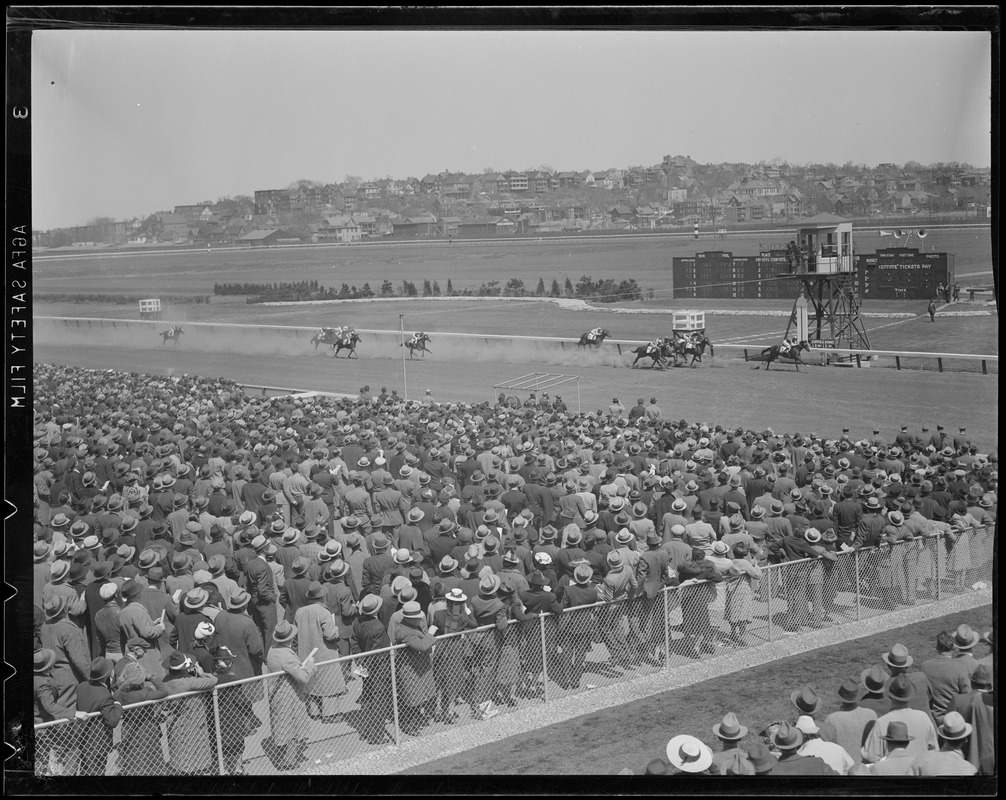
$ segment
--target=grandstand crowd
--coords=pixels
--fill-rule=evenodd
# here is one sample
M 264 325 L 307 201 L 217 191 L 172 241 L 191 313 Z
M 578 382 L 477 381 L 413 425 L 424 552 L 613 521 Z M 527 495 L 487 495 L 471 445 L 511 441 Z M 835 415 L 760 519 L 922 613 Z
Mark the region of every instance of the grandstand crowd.
M 294 769 L 303 761 L 309 722 L 335 720 L 350 682 L 362 682 L 360 737 L 372 744 L 391 741 L 387 725 L 394 717 L 409 736 L 434 722 L 454 724 L 461 708 L 484 721 L 521 697 L 541 696 L 543 672 L 566 688 L 581 685 L 587 649 L 603 641 L 613 668 L 663 663 L 663 590 L 679 586 L 684 651 L 695 659 L 725 644 L 744 647 L 766 566 L 798 560 L 808 566 L 785 587 L 791 629 L 826 626 L 837 589 L 850 581 L 839 555 L 865 549 L 881 552 L 868 576 L 889 608 L 914 605 L 920 593 L 936 598 L 935 578 L 962 592 L 972 567 L 971 532 L 996 524 L 997 453 L 981 453 L 962 426 L 953 436 L 942 428 L 829 438 L 670 419 L 653 399 L 593 412 L 408 401 L 386 391 L 354 398 L 250 397 L 235 383 L 187 375 L 167 377 L 38 364 L 34 374 L 34 499 L 35 724 L 79 718 L 106 731 L 87 747 L 60 746 L 53 726 L 38 729 L 36 761 L 49 774 L 105 774 L 115 728 L 122 725 L 118 773 L 149 774 L 162 757 L 161 716 L 123 713 L 123 707 L 281 672 L 269 688 L 267 753 L 276 769 Z M 881 773 L 900 747 L 912 755 L 911 774 L 958 774 L 957 758 L 984 772 L 992 680 L 971 655 L 982 636 L 964 627 L 937 641 L 938 657 L 953 665 L 953 691 L 926 671 L 893 672 L 912 658 L 894 646 L 884 657 L 891 674 L 869 670 L 839 687 L 845 718 L 814 721 L 813 689 L 792 701 L 802 714 L 767 731 L 763 750 L 734 747 L 748 732 L 732 714 L 715 727 L 725 749 L 715 755 L 695 737 L 675 738 L 651 771 L 781 774 Z M 181 775 L 217 772 L 217 750 L 204 699 L 189 695 L 173 704 L 165 731 L 171 769 Z M 245 740 L 264 723 L 252 708 L 264 690 L 255 680 L 219 694 L 223 759 L 229 773 L 241 773 Z M 404 645 L 395 663 L 398 707 L 392 710 L 390 661 L 372 652 Z M 589 628 L 563 626 L 575 609 L 598 603 Z M 709 621 L 712 606 L 731 633 Z

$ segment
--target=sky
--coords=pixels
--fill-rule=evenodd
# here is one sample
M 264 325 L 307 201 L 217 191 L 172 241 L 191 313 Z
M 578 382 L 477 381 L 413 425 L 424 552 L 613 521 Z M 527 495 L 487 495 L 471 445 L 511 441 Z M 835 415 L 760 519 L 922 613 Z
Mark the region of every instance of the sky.
M 128 219 L 187 204 L 289 185 L 299 179 L 338 183 L 350 175 L 366 179 L 514 169 L 597 170 L 659 163 L 664 155 L 686 155 L 701 163 L 783 160 L 792 163 L 966 162 L 979 167 L 991 165 L 991 35 L 987 32 L 903 31 L 420 31 L 198 31 L 37 30 L 32 39 L 32 163 L 33 227 L 37 230 L 83 224 L 98 216 Z

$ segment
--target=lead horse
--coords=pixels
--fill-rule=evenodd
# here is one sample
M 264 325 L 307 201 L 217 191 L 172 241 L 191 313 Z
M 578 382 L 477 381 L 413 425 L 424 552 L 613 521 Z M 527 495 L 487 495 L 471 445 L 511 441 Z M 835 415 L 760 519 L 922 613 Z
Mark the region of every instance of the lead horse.
M 759 359 L 765 362 L 766 366 L 766 371 L 770 371 L 770 365 L 775 361 L 788 360 L 795 364 L 798 373 L 800 364 L 807 366 L 806 362 L 803 362 L 800 353 L 811 349 L 808 341 L 801 341 L 787 352 L 783 352 L 780 345 L 773 345 L 762 350 Z
M 160 332 L 162 339 L 162 346 L 169 341 L 173 341 L 176 346 L 178 346 L 180 337 L 184 332 L 183 328 L 180 326 L 174 326 L 164 331 Z
M 422 353 L 424 359 L 426 353 L 433 353 L 426 346 L 430 339 L 428 335 L 423 332 L 417 332 L 402 344 L 409 349 L 410 359 L 414 358 L 414 354 L 417 350 Z

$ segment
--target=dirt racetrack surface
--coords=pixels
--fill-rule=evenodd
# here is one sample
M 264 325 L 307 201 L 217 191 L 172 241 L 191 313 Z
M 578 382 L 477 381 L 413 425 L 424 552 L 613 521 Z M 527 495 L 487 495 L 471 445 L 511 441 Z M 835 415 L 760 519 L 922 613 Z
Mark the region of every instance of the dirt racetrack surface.
M 769 428 L 838 437 L 846 426 L 854 436 L 869 437 L 875 427 L 892 439 L 903 423 L 917 432 L 923 423 L 944 425 L 951 435 L 960 424 L 983 449 L 997 448 L 998 377 L 990 375 L 825 367 L 755 369 L 736 355 L 721 355 L 697 366 L 664 371 L 627 367 L 631 359 L 584 353 L 538 353 L 533 346 L 489 347 L 479 342 L 446 346 L 431 342 L 432 356 L 402 363 L 401 348 L 390 343 L 358 359 L 332 359 L 323 348 L 315 352 L 307 341 L 263 334 L 221 333 L 209 340 L 183 336 L 179 348 L 148 334 L 139 339 L 136 330 L 88 332 L 84 344 L 48 333 L 36 323 L 33 357 L 40 362 L 158 374 L 192 373 L 231 379 L 249 385 L 356 394 L 366 383 L 376 392 L 383 386 L 413 400 L 431 399 L 438 402 L 491 402 L 500 394 L 494 385 L 533 372 L 579 376 L 549 393 L 562 396 L 571 411 L 604 410 L 615 396 L 628 408 L 638 399 L 655 397 L 665 417 L 758 429 Z M 527 392 L 507 392 L 523 399 Z

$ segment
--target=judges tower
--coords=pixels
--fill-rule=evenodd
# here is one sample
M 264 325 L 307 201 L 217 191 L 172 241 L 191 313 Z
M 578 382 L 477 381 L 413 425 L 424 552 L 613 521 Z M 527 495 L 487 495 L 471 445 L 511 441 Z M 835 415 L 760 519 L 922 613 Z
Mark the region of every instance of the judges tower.
M 794 334 L 806 339 L 813 348 L 870 349 L 869 339 L 860 317 L 860 299 L 856 289 L 856 274 L 853 255 L 852 222 L 830 214 L 819 214 L 801 222 L 798 231 L 800 256 L 795 265 L 795 271 L 778 277 L 796 282 L 798 291 L 785 336 Z

